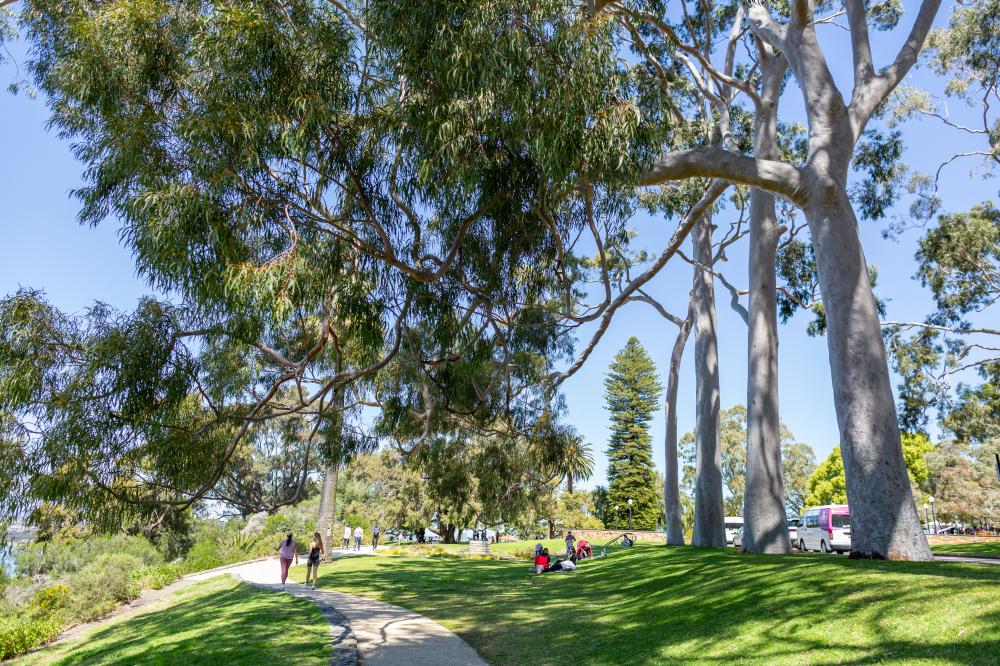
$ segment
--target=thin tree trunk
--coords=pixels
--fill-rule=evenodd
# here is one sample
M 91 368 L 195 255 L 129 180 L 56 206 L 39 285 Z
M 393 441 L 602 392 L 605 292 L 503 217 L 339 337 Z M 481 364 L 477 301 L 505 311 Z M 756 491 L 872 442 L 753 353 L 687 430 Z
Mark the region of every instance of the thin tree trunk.
M 695 266 L 694 276 L 696 395 L 696 460 L 695 511 L 692 544 L 696 546 L 725 547 L 723 488 L 721 471 L 720 422 L 720 398 L 718 360 L 717 329 L 713 274 Z M 699 265 L 708 267 L 712 265 L 712 232 L 710 216 L 704 215 L 696 224 L 692 232 L 694 258 Z
M 336 505 L 337 486 L 339 473 L 340 461 L 338 451 L 338 459 L 327 465 L 324 469 L 324 477 L 318 514 L 317 528 L 324 545 L 324 551 L 327 555 L 332 553 L 335 538 L 334 531 L 334 524 Z M 343 420 L 344 396 L 343 390 L 335 390 L 333 397 L 333 408 L 340 410 L 341 424 Z
M 777 224 L 774 195 L 760 189 L 754 189 L 751 195 L 750 216 L 747 418 L 747 442 L 742 549 L 749 552 L 768 553 L 788 553 L 791 549 L 788 535 L 781 462 L 780 422 L 778 402 L 778 337 L 776 283 L 776 250 L 782 228 Z M 777 103 L 786 67 L 784 59 L 762 53 L 762 98 L 755 117 L 755 157 L 777 160 L 780 156 L 777 140 Z
M 573 492 L 573 477 L 571 473 L 567 475 L 567 489 L 568 493 L 572 494 Z
M 339 465 L 327 465 L 324 470 L 324 476 L 318 517 L 317 530 L 321 536 L 326 554 L 332 553 L 334 538 L 334 523 Z
M 689 302 L 687 315 L 679 330 L 671 353 L 667 386 L 665 394 L 664 407 L 666 422 L 665 445 L 665 472 L 664 495 L 666 541 L 667 545 L 684 545 L 684 535 L 680 501 L 678 447 L 677 402 L 681 361 L 690 332 L 694 315 L 694 297 L 692 292 Z
M 855 217 L 843 179 L 819 178 L 805 211 L 814 246 L 827 326 L 827 340 L 852 526 L 852 557 L 929 560 L 932 556 L 919 520 L 906 470 L 878 314 Z

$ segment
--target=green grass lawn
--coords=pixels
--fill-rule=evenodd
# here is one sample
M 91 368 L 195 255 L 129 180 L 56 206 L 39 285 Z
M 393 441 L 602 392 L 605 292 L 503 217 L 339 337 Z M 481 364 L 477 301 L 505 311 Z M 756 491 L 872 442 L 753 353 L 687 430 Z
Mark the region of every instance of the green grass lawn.
M 79 637 L 23 657 L 13 663 L 20 665 L 51 664 L 160 664 L 165 665 L 264 664 L 327 665 L 332 654 L 330 626 L 317 607 L 308 601 L 257 589 L 226 576 L 205 581 L 179 591 L 133 616 L 116 620 Z
M 537 543 L 542 543 L 543 547 L 549 548 L 551 554 L 557 554 L 562 555 L 565 551 L 565 541 L 561 538 L 551 539 L 509 542 L 499 543 L 490 543 L 490 551 L 497 554 L 510 554 L 518 552 L 532 551 Z M 447 552 L 459 552 L 468 550 L 469 546 L 467 543 L 451 544 L 414 544 L 389 545 L 389 547 L 405 550 L 411 549 L 417 552 L 431 548 L 440 548 Z M 601 541 L 591 541 L 592 547 L 597 548 L 605 542 Z
M 320 585 L 399 604 L 433 618 L 462 636 L 493 664 L 716 664 L 722 662 L 773 664 L 1000 664 L 1000 567 L 961 564 L 866 561 L 815 554 L 780 556 L 740 555 L 733 550 L 641 545 L 584 564 L 575 574 L 531 575 L 525 562 L 437 558 L 375 557 L 342 559 L 324 568 Z M 300 566 L 292 575 L 301 582 L 304 572 Z
M 961 555 L 975 557 L 1000 558 L 1000 540 L 963 543 L 940 544 L 933 547 L 933 552 L 937 554 L 948 555 Z

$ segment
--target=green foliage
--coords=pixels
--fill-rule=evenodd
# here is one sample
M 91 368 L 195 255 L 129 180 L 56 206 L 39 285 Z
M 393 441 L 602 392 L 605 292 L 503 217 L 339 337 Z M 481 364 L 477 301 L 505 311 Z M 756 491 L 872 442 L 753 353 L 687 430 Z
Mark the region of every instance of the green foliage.
M 124 553 L 105 553 L 81 569 L 74 578 L 73 597 L 69 610 L 73 617 L 86 621 L 94 620 L 111 612 L 121 604 L 130 601 L 138 596 L 141 589 L 137 581 L 133 579 L 132 572 L 138 568 L 138 560 Z
M 745 475 L 747 440 L 747 411 L 744 405 L 736 405 L 720 412 L 720 434 L 721 464 L 725 495 L 724 506 L 727 515 L 742 516 L 744 509 Z M 815 468 L 815 454 L 808 444 L 796 442 L 793 435 L 782 422 L 780 428 L 782 455 L 782 469 L 786 508 L 792 515 L 798 515 L 808 494 L 808 480 Z M 695 454 L 695 433 L 691 431 L 683 435 L 679 444 L 679 454 L 683 462 L 682 501 L 683 517 L 684 521 L 693 520 L 693 490 Z
M 556 523 L 564 529 L 600 529 L 605 526 L 596 513 L 592 495 L 589 491 L 580 491 L 573 493 L 567 491 L 559 494 L 555 514 Z
M 809 494 L 804 503 L 804 508 L 829 504 L 847 504 L 847 499 L 845 474 L 839 446 L 834 448 L 830 455 L 818 465 L 813 473 L 809 478 L 808 485 Z
M 818 465 L 807 481 L 809 494 L 804 503 L 805 508 L 830 504 L 847 504 L 845 472 L 839 446 L 834 448 L 830 455 Z M 903 433 L 901 440 L 908 476 L 912 485 L 918 485 L 926 482 L 930 474 L 926 458 L 935 448 L 924 433 Z
M 28 616 L 0 616 L 0 659 L 7 659 L 21 654 L 46 643 L 54 638 L 63 629 L 63 624 L 58 618 L 51 616 L 37 618 Z
M 935 298 L 938 316 L 945 321 L 955 322 L 968 313 L 982 310 L 1000 299 L 1000 288 L 996 287 L 1000 274 L 1000 211 L 990 202 L 984 202 L 967 212 L 940 216 L 937 226 L 928 231 L 920 241 L 916 258 L 919 267 L 917 275 L 923 285 L 930 288 Z
M 794 441 L 789 431 L 787 438 L 783 434 L 788 431 L 782 426 L 783 433 L 782 442 L 782 459 L 783 483 L 785 494 L 785 503 L 788 514 L 793 517 L 800 515 L 805 505 L 806 498 L 809 494 L 808 481 L 816 467 L 815 454 L 812 448 L 807 444 Z
M 863 172 L 865 176 L 850 188 L 850 194 L 862 219 L 875 220 L 883 218 L 898 198 L 906 168 L 901 160 L 904 147 L 901 131 L 895 130 L 886 132 L 876 129 L 869 129 L 864 132 L 853 156 L 852 165 L 855 170 Z
M 973 386 L 960 384 L 957 388 L 957 397 L 953 407 L 941 422 L 943 426 L 961 440 L 983 445 L 1000 440 L 1000 369 L 1000 362 L 995 361 L 981 365 L 980 374 L 984 381 L 978 386 Z
M 911 483 L 917 486 L 925 484 L 929 477 L 929 473 L 925 457 L 935 448 L 925 433 L 909 433 L 905 432 L 901 434 L 902 450 L 907 470 Z
M 608 451 L 608 503 L 612 506 L 618 505 L 622 516 L 629 515 L 628 502 L 632 500 L 632 526 L 636 529 L 655 529 L 660 501 L 656 491 L 656 479 L 649 432 L 649 423 L 657 406 L 662 387 L 657 377 L 655 364 L 637 339 L 633 336 L 613 359 L 604 382 L 606 400 L 611 420 L 611 434 Z

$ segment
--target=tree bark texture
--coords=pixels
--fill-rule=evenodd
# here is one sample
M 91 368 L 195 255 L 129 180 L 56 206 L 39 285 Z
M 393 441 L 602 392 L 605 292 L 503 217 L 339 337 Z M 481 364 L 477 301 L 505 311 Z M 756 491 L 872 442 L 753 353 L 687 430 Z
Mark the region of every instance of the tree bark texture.
M 776 249 L 782 230 L 777 223 L 774 194 L 756 188 L 751 194 L 750 215 L 747 416 L 747 446 L 742 549 L 748 552 L 767 553 L 789 553 L 791 549 L 787 526 L 782 473 L 778 387 L 778 338 L 776 280 Z M 783 58 L 772 56 L 762 58 L 761 104 L 757 107 L 755 119 L 755 155 L 765 159 L 776 159 L 780 157 L 777 139 L 777 103 L 786 66 Z
M 321 536 L 326 554 L 332 553 L 333 544 L 337 536 L 334 532 L 334 521 L 339 470 L 339 465 L 327 465 L 324 470 L 324 474 L 317 525 L 317 530 Z
M 852 557 L 928 560 L 932 557 L 914 502 L 902 452 L 900 434 L 876 304 L 853 210 L 843 180 L 826 179 L 814 192 L 805 210 L 816 252 L 818 274 L 826 315 L 828 349 L 852 526 Z
M 696 389 L 696 459 L 695 512 L 692 545 L 723 548 L 726 544 L 724 525 L 723 485 L 721 471 L 720 422 L 720 385 L 718 363 L 717 324 L 714 291 L 714 276 L 696 265 L 694 272 L 694 306 Z M 693 252 L 696 262 L 701 266 L 712 266 L 712 228 L 710 216 L 702 215 L 692 231 Z

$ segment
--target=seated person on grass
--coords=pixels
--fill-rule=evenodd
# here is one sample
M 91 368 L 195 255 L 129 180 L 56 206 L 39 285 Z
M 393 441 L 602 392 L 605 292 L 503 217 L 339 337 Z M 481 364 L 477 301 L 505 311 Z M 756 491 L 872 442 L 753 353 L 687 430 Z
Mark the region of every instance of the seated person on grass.
M 549 565 L 551 561 L 549 555 L 548 548 L 543 548 L 540 553 L 536 554 L 534 561 L 535 569 L 535 573 L 538 574 L 542 573 Z

